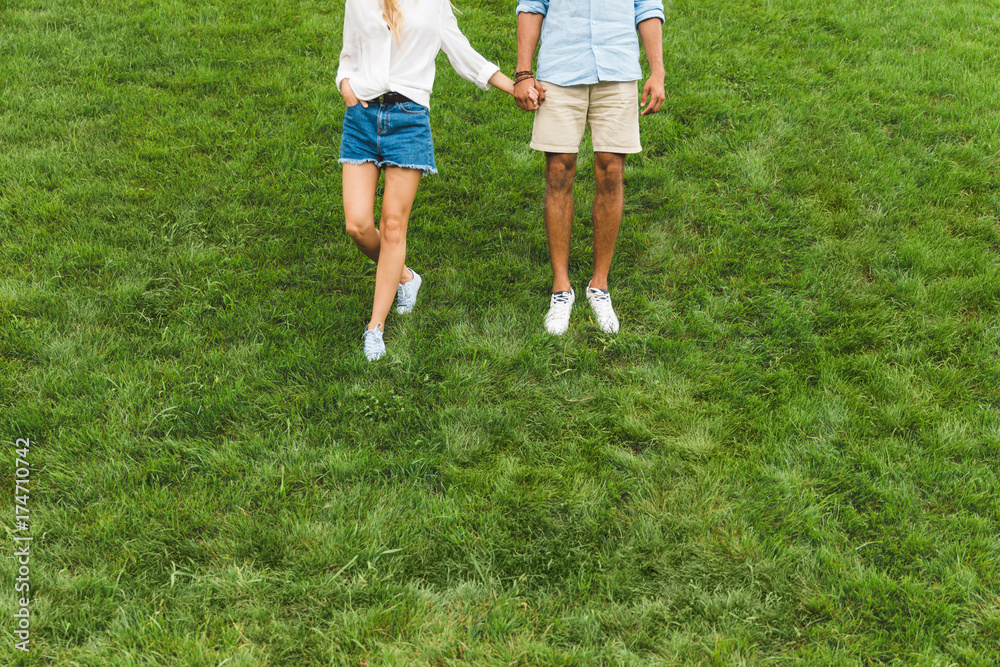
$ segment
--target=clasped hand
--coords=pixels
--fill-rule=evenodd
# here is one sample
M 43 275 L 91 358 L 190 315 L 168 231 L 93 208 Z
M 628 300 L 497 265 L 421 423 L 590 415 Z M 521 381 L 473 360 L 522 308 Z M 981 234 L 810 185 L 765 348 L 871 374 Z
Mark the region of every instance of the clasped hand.
M 515 84 L 513 96 L 518 107 L 523 110 L 528 111 L 537 110 L 545 97 L 545 88 L 538 85 L 537 81 L 529 78 Z

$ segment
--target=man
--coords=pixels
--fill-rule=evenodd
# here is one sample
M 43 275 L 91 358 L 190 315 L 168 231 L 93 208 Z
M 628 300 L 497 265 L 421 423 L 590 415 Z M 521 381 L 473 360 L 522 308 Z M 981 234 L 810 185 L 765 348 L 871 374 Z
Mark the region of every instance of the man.
M 552 296 L 545 324 L 548 331 L 559 336 L 567 330 L 575 293 L 567 275 L 573 214 L 573 189 L 578 149 L 587 124 L 590 128 L 593 147 L 596 193 L 593 208 L 593 274 L 585 292 L 602 332 L 618 333 L 619 322 L 613 308 L 608 287 L 608 275 L 623 213 L 623 175 L 625 154 L 641 152 L 639 137 L 639 107 L 643 116 L 658 112 L 665 99 L 662 48 L 663 10 L 661 0 L 522 0 L 518 3 L 516 101 L 523 110 L 536 110 L 530 147 L 546 153 L 546 188 L 544 213 L 553 274 Z M 639 97 L 636 85 L 642 74 L 639 59 L 639 39 L 652 71 Z M 537 81 L 530 65 L 540 38 Z

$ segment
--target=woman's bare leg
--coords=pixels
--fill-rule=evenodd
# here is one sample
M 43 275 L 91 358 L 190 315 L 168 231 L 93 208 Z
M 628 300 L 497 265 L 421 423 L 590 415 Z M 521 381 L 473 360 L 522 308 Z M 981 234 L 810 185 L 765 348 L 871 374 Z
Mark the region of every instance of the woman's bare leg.
M 374 262 L 379 263 L 381 242 L 380 231 L 374 224 L 374 210 L 377 184 L 380 174 L 379 168 L 372 162 L 360 164 L 343 164 L 342 187 L 346 230 L 359 250 Z M 414 275 L 404 267 L 398 282 L 408 282 Z
M 396 290 L 405 271 L 406 241 L 406 234 L 409 215 L 422 174 L 420 170 L 391 167 L 386 167 L 385 172 L 385 180 L 381 219 L 379 228 L 380 240 L 374 300 L 371 320 L 367 328 L 371 329 L 379 324 L 383 326 L 396 294 Z

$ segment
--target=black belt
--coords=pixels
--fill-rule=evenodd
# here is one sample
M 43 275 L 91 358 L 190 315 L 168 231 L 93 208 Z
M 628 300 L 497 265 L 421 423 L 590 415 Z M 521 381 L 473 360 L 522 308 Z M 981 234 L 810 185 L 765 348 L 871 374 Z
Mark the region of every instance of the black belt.
M 368 101 L 382 105 L 399 103 L 412 102 L 411 99 L 401 94 L 394 92 L 389 92 Z

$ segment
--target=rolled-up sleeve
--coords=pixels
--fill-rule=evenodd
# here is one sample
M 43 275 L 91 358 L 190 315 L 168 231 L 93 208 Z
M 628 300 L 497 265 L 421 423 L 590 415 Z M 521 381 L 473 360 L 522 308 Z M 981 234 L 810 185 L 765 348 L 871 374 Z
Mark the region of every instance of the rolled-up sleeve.
M 549 2 L 548 0 L 521 0 L 517 6 L 516 13 L 533 13 L 547 15 Z
M 662 3 L 660 0 L 635 0 L 634 4 L 635 12 L 635 22 L 636 26 L 643 21 L 654 18 L 658 18 L 662 22 L 666 21 Z
M 444 2 L 445 7 L 442 18 L 441 47 L 455 71 L 463 78 L 474 83 L 483 90 L 489 89 L 488 81 L 500 68 L 485 58 L 474 49 L 460 29 L 449 2 Z

